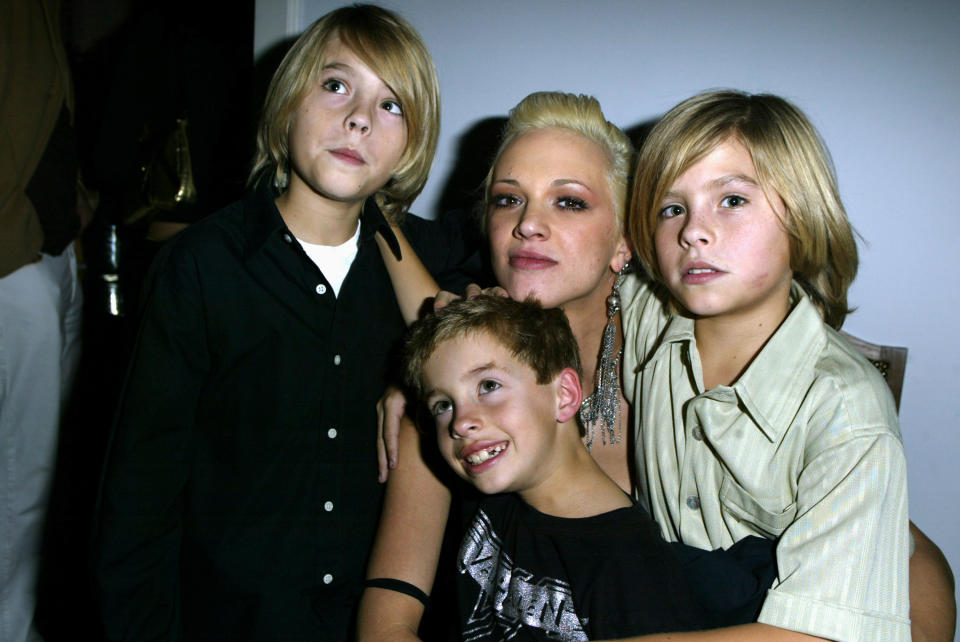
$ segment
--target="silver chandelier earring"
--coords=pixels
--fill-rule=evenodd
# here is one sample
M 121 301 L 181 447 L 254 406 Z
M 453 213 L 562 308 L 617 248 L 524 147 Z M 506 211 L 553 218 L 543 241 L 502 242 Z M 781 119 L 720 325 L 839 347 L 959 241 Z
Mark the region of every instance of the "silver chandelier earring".
M 582 402 L 579 412 L 580 420 L 586 431 L 586 446 L 590 451 L 595 438 L 595 429 L 599 431 L 602 442 L 616 444 L 622 440 L 622 428 L 618 425 L 619 402 L 619 362 L 623 347 L 615 350 L 616 338 L 616 316 L 620 311 L 620 299 L 619 294 L 620 280 L 627 269 L 625 265 L 618 275 L 611 294 L 607 298 L 606 303 L 608 320 L 603 333 L 599 363 L 596 378 L 597 383 L 594 392 Z

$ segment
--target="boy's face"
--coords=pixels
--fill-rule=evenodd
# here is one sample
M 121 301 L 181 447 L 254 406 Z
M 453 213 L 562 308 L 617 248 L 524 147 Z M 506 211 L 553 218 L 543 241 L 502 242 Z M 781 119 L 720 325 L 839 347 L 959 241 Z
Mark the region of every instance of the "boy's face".
M 347 47 L 334 38 L 324 50 L 325 65 L 316 84 L 305 96 L 292 117 L 288 135 L 291 164 L 290 193 L 316 194 L 327 199 L 343 202 L 362 201 L 385 185 L 398 165 L 406 145 L 407 130 L 402 108 L 397 98 L 379 76 Z
M 768 323 L 776 327 L 787 314 L 792 275 L 788 237 L 776 212 L 784 212 L 784 204 L 778 196 L 769 201 L 761 187 L 749 151 L 735 139 L 728 139 L 686 170 L 673 184 L 661 204 L 655 239 L 659 267 L 670 292 L 687 310 L 701 318 L 736 320 L 752 325 Z
M 533 369 L 521 362 L 487 332 L 477 332 L 442 342 L 424 364 L 423 379 L 427 405 L 435 419 L 440 451 L 447 462 L 458 475 L 485 493 L 520 492 L 533 489 L 550 477 L 555 467 L 552 451 L 558 435 L 557 417 L 559 401 L 556 382 L 538 384 Z

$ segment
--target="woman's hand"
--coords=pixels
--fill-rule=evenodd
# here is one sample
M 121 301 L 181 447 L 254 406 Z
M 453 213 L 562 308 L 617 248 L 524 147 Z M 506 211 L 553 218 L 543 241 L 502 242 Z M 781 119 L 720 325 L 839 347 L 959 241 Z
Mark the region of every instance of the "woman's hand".
M 508 298 L 510 296 L 505 289 L 499 286 L 496 286 L 484 289 L 475 283 L 468 285 L 462 298 L 469 300 L 473 299 L 480 295 L 497 296 Z M 453 301 L 462 297 L 447 291 L 439 291 L 435 297 L 433 307 L 434 311 L 438 311 Z
M 378 470 L 378 479 L 380 483 L 385 483 L 388 477 L 390 469 L 396 468 L 399 454 L 398 437 L 400 421 L 406 410 L 406 398 L 402 391 L 394 386 L 389 386 L 377 404 L 378 423 L 377 448 Z

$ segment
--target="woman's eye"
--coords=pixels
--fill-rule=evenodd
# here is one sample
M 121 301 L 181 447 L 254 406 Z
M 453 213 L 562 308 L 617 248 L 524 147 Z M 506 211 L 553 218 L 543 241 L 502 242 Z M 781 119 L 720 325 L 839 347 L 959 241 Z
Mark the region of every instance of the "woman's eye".
M 670 218 L 682 215 L 685 211 L 683 207 L 677 204 L 672 204 L 664 207 L 660 210 L 659 215 L 660 218 Z
M 570 197 L 563 197 L 557 200 L 557 205 L 563 209 L 580 210 L 588 209 L 587 203 L 581 199 Z
M 487 394 L 496 390 L 500 388 L 501 386 L 499 382 L 492 380 L 484 380 L 480 382 L 479 391 L 481 395 Z
M 439 416 L 448 412 L 452 409 L 452 403 L 448 400 L 439 400 L 432 404 L 430 409 L 433 416 Z
M 324 89 L 333 93 L 345 94 L 347 90 L 346 84 L 337 79 L 329 79 L 322 84 Z
M 729 195 L 724 198 L 721 202 L 722 207 L 738 207 L 746 204 L 747 200 L 746 198 L 739 195 Z
M 384 101 L 380 106 L 387 111 L 392 114 L 399 115 L 403 115 L 403 111 L 401 106 L 399 102 L 392 100 Z
M 497 208 L 504 208 L 515 207 L 521 203 L 520 199 L 511 194 L 496 194 L 491 197 L 490 202 L 490 206 Z

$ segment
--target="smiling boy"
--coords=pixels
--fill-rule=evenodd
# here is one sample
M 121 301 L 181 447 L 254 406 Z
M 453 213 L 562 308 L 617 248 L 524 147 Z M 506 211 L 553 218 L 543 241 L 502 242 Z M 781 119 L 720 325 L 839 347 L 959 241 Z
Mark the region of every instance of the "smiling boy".
M 439 450 L 456 474 L 489 496 L 483 500 L 463 540 L 458 560 L 462 635 L 471 640 L 528 639 L 581 640 L 700 628 L 703 621 L 675 555 L 659 536 L 657 526 L 596 464 L 583 444 L 577 414 L 582 398 L 578 347 L 562 310 L 543 310 L 537 303 L 482 296 L 470 301 L 457 301 L 413 326 L 407 344 L 406 378 L 435 419 Z

